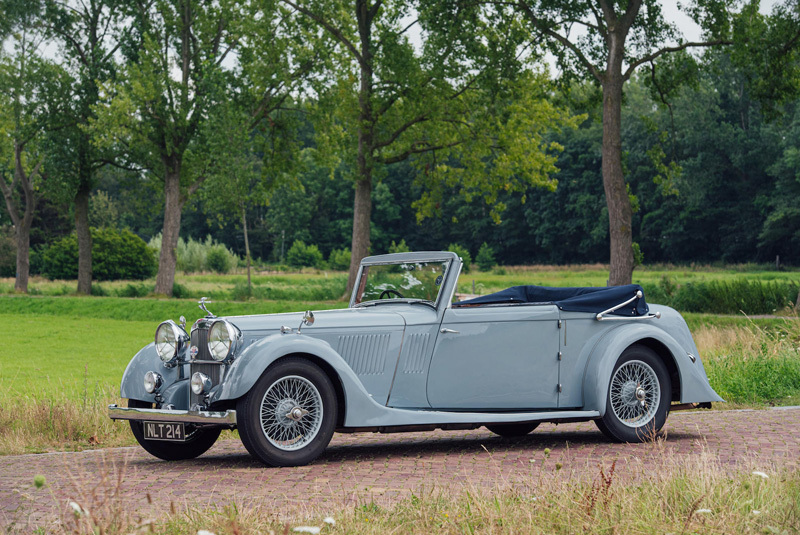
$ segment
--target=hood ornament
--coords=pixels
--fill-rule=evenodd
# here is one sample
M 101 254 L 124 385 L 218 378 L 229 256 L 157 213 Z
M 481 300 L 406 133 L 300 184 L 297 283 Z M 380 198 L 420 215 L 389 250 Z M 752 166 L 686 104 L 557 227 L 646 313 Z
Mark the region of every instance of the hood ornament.
M 206 304 L 207 303 L 211 303 L 212 301 L 207 297 L 200 297 L 202 298 L 198 301 L 199 305 L 199 308 L 204 311 L 207 315 L 205 316 L 208 318 L 212 318 L 217 317 L 207 309 Z

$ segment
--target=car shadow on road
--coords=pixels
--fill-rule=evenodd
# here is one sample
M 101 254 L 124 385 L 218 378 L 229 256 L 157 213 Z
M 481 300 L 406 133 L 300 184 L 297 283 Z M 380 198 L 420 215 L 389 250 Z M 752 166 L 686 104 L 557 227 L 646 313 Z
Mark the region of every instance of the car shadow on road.
M 488 454 L 505 456 L 509 454 L 532 455 L 549 447 L 553 456 L 569 450 L 573 455 L 585 451 L 595 455 L 622 453 L 632 453 L 639 449 L 653 447 L 648 444 L 622 444 L 612 442 L 598 431 L 537 431 L 523 437 L 504 438 L 491 434 L 476 434 L 460 435 L 456 432 L 448 433 L 401 435 L 335 435 L 333 442 L 313 464 L 338 463 L 359 463 L 396 458 L 429 458 L 433 460 L 445 457 Z M 216 448 L 196 459 L 172 464 L 185 464 L 196 469 L 206 467 L 215 469 L 236 468 L 264 468 L 263 464 L 251 457 L 243 447 L 234 447 L 227 440 L 223 452 Z M 684 432 L 667 433 L 667 445 L 694 444 L 703 435 Z M 159 463 L 155 458 L 134 462 L 134 464 Z

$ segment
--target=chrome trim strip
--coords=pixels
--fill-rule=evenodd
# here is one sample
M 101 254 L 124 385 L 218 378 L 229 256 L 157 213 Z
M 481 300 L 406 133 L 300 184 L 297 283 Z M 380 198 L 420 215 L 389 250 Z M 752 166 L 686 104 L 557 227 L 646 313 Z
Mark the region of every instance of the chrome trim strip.
M 596 315 L 596 319 L 599 321 L 618 320 L 626 320 L 624 321 L 632 320 L 657 319 L 661 317 L 661 313 L 657 312 L 654 314 L 650 314 L 643 316 L 621 317 L 623 316 L 611 317 L 605 317 L 606 314 L 609 314 L 633 302 L 634 301 L 643 297 L 643 292 L 638 289 L 634 296 L 627 300 Z
M 616 316 L 604 317 L 599 313 L 596 318 L 599 321 L 625 321 L 640 320 L 659 319 L 661 316 L 661 312 L 657 312 L 654 314 L 650 314 L 643 316 L 636 316 L 630 317 Z
M 126 420 L 170 422 L 178 422 L 204 424 L 219 425 L 224 426 L 228 425 L 232 426 L 236 425 L 236 410 L 216 411 L 194 411 L 159 409 L 130 408 L 120 407 L 115 404 L 111 404 L 108 408 L 108 414 L 111 419 L 116 420 Z

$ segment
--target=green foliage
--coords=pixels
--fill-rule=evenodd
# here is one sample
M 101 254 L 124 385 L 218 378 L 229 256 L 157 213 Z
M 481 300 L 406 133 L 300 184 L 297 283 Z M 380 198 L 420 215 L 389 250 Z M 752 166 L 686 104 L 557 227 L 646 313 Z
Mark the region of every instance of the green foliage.
M 475 259 L 475 261 L 481 271 L 490 271 L 497 263 L 494 256 L 494 250 L 485 241 L 481 246 Z
M 468 273 L 470 269 L 472 263 L 472 259 L 468 249 L 456 243 L 451 243 L 445 250 L 456 253 L 462 260 L 463 264 L 462 271 L 464 273 Z
M 13 238 L 0 230 L 0 277 L 14 277 L 16 272 L 16 255 L 17 251 L 15 242 Z
M 351 252 L 349 248 L 342 249 L 335 249 L 331 251 L 328 260 L 328 265 L 331 270 L 344 271 L 348 270 L 351 262 Z
M 323 255 L 315 244 L 307 245 L 302 240 L 296 240 L 287 252 L 286 258 L 289 265 L 295 267 L 314 267 L 319 266 L 323 259 Z
M 154 251 L 140 238 L 126 229 L 120 230 L 108 228 L 93 229 L 91 230 L 92 240 L 93 276 L 96 280 L 140 280 L 150 278 L 155 274 L 156 264 Z M 50 279 L 73 279 L 77 277 L 78 248 L 76 235 L 72 234 L 50 244 L 42 253 L 44 274 Z
M 206 270 L 221 273 L 227 273 L 238 264 L 238 257 L 231 251 L 208 235 L 202 242 L 191 238 L 186 240 L 179 238 L 176 251 L 178 269 L 186 273 L 192 273 Z M 161 233 L 150 239 L 149 246 L 157 251 L 161 249 Z
M 208 250 L 206 258 L 206 265 L 208 269 L 217 273 L 222 274 L 228 273 L 234 266 L 232 260 L 235 260 L 225 246 L 217 243 Z
M 92 226 L 98 228 L 116 228 L 119 224 L 119 209 L 113 199 L 105 191 L 98 191 L 90 196 L 90 202 L 89 221 Z
M 637 267 L 643 264 L 644 259 L 644 255 L 638 243 L 633 241 L 632 245 L 634 261 L 634 267 Z
M 411 250 L 407 244 L 406 245 L 405 239 L 401 239 L 399 243 L 397 243 L 393 240 L 389 246 L 388 253 L 392 254 L 395 253 L 410 252 Z
M 742 278 L 730 280 L 718 280 L 691 282 L 677 285 L 671 277 L 666 276 L 657 284 L 647 283 L 643 285 L 648 302 L 664 304 L 682 311 L 724 314 L 772 314 L 796 303 L 800 284 L 795 281 L 755 281 Z

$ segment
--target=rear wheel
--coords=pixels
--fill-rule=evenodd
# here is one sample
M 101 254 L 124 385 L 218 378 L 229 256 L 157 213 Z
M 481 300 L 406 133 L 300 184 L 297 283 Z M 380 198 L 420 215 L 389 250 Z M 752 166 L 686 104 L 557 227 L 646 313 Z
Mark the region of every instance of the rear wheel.
M 654 351 L 644 346 L 634 345 L 625 350 L 617 361 L 610 379 L 606 399 L 606 409 L 604 417 L 594 421 L 599 429 L 612 440 L 623 442 L 641 442 L 656 436 L 666 422 L 671 402 L 671 383 L 668 371 L 663 362 Z
M 273 466 L 296 466 L 308 464 L 322 453 L 332 438 L 337 420 L 337 402 L 334 387 L 329 377 L 317 366 L 308 360 L 300 358 L 286 358 L 268 369 L 237 405 L 237 424 L 242 442 L 251 454 L 266 464 Z
M 215 443 L 221 432 L 221 428 L 198 428 L 186 424 L 186 442 L 169 442 L 149 440 L 144 438 L 144 425 L 142 421 L 129 420 L 130 426 L 134 436 L 142 447 L 150 454 L 161 459 L 169 461 L 192 459 L 206 452 Z M 127 407 L 136 408 L 153 408 L 153 403 L 130 399 Z
M 525 436 L 537 428 L 540 422 L 532 422 L 530 423 L 520 423 L 500 424 L 486 425 L 485 427 L 490 431 L 502 437 L 508 438 Z

